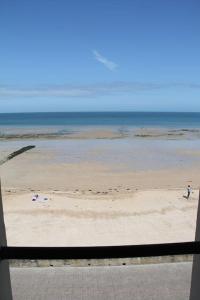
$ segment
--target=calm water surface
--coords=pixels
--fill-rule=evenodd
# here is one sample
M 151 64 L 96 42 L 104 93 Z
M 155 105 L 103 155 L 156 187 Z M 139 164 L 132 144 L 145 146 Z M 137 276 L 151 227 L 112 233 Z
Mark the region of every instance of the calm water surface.
M 0 126 L 65 126 L 63 125 L 72 126 L 87 126 L 91 125 L 96 126 L 125 126 L 148 127 L 162 127 L 191 128 L 191 127 L 200 128 L 200 113 L 181 113 L 147 112 L 65 112 L 63 113 L 16 113 L 0 114 Z

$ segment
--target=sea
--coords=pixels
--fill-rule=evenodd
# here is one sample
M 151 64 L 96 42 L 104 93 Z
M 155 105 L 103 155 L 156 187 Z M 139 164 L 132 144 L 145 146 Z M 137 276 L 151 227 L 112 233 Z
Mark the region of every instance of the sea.
M 200 128 L 200 113 L 182 112 L 44 112 L 39 112 L 35 113 L 0 113 L 0 127 L 9 126 L 13 127 L 17 126 L 18 127 L 45 126 L 49 127 L 50 126 L 123 126 L 146 127 L 165 127 L 182 128 Z

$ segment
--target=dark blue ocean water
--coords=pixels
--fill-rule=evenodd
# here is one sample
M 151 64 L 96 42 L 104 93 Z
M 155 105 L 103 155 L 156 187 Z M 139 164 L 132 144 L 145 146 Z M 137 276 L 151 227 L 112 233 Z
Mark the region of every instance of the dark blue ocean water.
M 22 127 L 31 126 L 61 126 L 65 125 L 74 126 L 124 126 L 149 127 L 162 127 L 191 128 L 200 128 L 200 113 L 184 113 L 150 112 L 67 112 L 61 113 L 63 112 L 56 113 L 0 113 L 0 126 L 24 126 Z

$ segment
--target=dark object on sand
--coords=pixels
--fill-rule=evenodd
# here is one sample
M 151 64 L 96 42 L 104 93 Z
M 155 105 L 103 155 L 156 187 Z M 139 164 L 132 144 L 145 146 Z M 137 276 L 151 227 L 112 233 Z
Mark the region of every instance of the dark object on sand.
M 36 201 L 38 199 L 39 195 L 37 194 L 32 197 L 32 201 Z
M 188 185 L 187 190 L 187 199 L 189 199 L 191 192 L 191 187 L 192 186 Z
M 30 146 L 23 147 L 18 150 L 13 152 L 7 156 L 7 157 L 0 161 L 0 165 L 1 165 L 11 159 L 21 154 L 34 148 L 36 147 L 33 145 L 28 145 Z

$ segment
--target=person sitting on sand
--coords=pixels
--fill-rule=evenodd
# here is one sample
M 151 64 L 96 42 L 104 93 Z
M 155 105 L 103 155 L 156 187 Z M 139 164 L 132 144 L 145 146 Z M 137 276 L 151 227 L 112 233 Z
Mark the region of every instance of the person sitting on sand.
M 32 197 L 32 201 L 36 201 L 38 199 L 39 195 L 35 194 L 37 195 L 35 195 Z
M 191 187 L 192 186 L 188 185 L 187 190 L 187 199 L 189 199 L 191 192 Z

